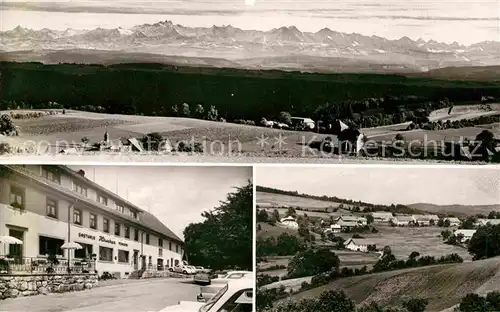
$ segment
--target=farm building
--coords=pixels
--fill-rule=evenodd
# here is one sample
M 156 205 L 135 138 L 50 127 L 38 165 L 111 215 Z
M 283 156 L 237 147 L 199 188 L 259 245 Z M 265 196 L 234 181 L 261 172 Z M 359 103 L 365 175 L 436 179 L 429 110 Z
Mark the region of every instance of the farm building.
M 448 217 L 444 219 L 444 221 L 448 220 L 450 224 L 450 226 L 458 226 L 462 223 L 461 222 L 458 218 L 454 217 Z
M 476 230 L 464 229 L 459 229 L 454 231 L 454 235 L 457 236 L 462 233 L 463 237 L 460 242 L 463 243 L 469 241 L 473 236 L 476 232 Z
M 330 230 L 334 233 L 340 233 L 342 228 L 341 225 L 337 224 L 334 224 L 330 226 Z
M 415 215 L 411 216 L 414 218 L 416 224 L 417 222 L 419 225 L 428 226 L 431 224 L 431 219 L 432 221 L 432 222 L 437 223 L 439 219 L 440 218 L 436 215 Z
M 500 219 L 478 219 L 476 223 L 476 226 L 485 226 L 489 224 L 490 225 L 496 225 L 500 224 Z
M 256 203 L 256 207 L 259 208 L 271 208 L 274 206 L 270 203 Z
M 400 226 L 408 226 L 415 223 L 416 221 L 413 216 L 409 216 L 402 215 L 394 217 L 391 220 L 395 225 Z
M 298 224 L 294 218 L 290 216 L 289 217 L 283 218 L 280 221 L 280 223 L 284 226 L 289 228 L 298 229 Z
M 360 223 L 358 223 L 350 221 L 344 221 L 342 220 L 336 223 L 336 224 L 341 227 L 341 229 L 342 231 L 349 230 L 352 228 L 354 228 L 362 226 Z
M 371 214 L 375 221 L 384 222 L 389 222 L 393 217 L 392 213 L 388 212 L 373 212 Z
M 339 217 L 338 216 L 335 220 L 336 223 L 339 223 L 340 221 L 347 222 L 353 222 L 358 224 L 359 225 L 367 225 L 367 220 L 365 217 L 361 217 L 349 215 L 343 215 Z
M 368 247 L 371 245 L 375 246 L 370 240 L 366 239 L 356 239 L 350 238 L 352 239 L 347 240 L 344 245 L 346 249 L 348 249 L 353 251 L 368 252 Z

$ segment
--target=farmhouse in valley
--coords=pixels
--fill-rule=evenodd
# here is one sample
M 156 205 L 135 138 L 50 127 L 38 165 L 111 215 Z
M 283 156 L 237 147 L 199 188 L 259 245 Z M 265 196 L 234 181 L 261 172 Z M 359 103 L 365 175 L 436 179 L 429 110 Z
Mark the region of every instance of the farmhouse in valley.
M 347 240 L 344 245 L 346 249 L 352 250 L 353 251 L 368 252 L 369 250 L 368 251 L 369 246 L 375 246 L 370 240 L 366 239 L 356 239 L 352 238 L 348 240 Z
M 489 224 L 490 225 L 496 225 L 500 224 L 500 219 L 478 219 L 476 223 L 476 226 L 485 226 Z
M 372 212 L 371 214 L 374 220 L 374 221 L 383 222 L 389 222 L 393 217 L 392 213 L 388 212 Z
M 391 221 L 397 226 L 408 226 L 412 224 L 415 224 L 416 222 L 415 218 L 413 216 L 399 215 L 397 216 L 392 218 Z
M 280 221 L 281 224 L 286 227 L 294 229 L 298 229 L 298 224 L 294 218 L 290 216 L 283 218 Z
M 361 217 L 349 215 L 343 215 L 333 220 L 337 223 L 344 222 L 350 222 L 358 224 L 358 226 L 362 226 L 367 225 L 367 220 L 365 217 Z
M 342 231 L 350 230 L 350 229 L 362 226 L 360 223 L 349 221 L 344 221 L 342 220 L 338 222 L 337 221 L 336 225 L 340 226 Z
M 330 227 L 331 232 L 336 233 L 340 233 L 342 229 L 341 225 L 337 224 L 332 224 Z
M 415 218 L 415 223 L 417 223 L 420 225 L 424 226 L 428 226 L 432 223 L 436 224 L 438 222 L 439 218 L 437 215 L 413 215 L 414 220 Z
M 476 230 L 466 229 L 459 229 L 454 231 L 454 235 L 457 236 L 460 234 L 463 236 L 461 240 L 460 239 L 460 243 L 464 243 L 470 240 L 476 232 Z
M 455 227 L 453 226 L 458 226 L 462 223 L 461 222 L 458 218 L 454 217 L 448 217 L 444 219 L 445 223 L 448 219 L 448 221 L 450 224 L 450 226 Z

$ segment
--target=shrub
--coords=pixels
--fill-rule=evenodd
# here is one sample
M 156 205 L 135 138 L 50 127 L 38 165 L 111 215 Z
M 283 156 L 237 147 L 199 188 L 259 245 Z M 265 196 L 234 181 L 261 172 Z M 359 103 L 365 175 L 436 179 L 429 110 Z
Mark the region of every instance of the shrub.
M 161 134 L 157 132 L 152 132 L 154 133 L 149 133 L 144 136 L 140 140 L 144 149 L 148 151 L 158 151 L 163 141 L 164 140 L 162 135 Z
M 412 299 L 405 300 L 403 303 L 403 307 L 409 311 L 407 312 L 424 312 L 429 302 L 427 299 L 417 298 L 410 298 Z
M 181 141 L 177 143 L 175 150 L 175 151 L 179 152 L 198 153 L 202 153 L 204 152 L 203 145 L 199 142 L 195 142 Z
M 216 108 L 212 105 L 208 111 L 207 112 L 207 119 L 210 120 L 214 121 L 218 120 L 218 112 Z M 224 121 L 225 123 L 225 118 Z
M 487 302 L 485 298 L 480 296 L 477 294 L 467 294 L 461 301 L 457 309 L 458 311 L 465 312 L 480 312 L 489 311 L 487 308 Z
M 256 126 L 255 121 L 251 120 L 236 119 L 235 121 L 234 119 L 234 123 L 248 125 Z
M 9 143 L 4 142 L 0 142 L 0 155 L 2 155 L 12 153 L 12 149 Z
M 0 134 L 8 136 L 18 136 L 19 132 L 17 128 L 13 123 L 13 119 L 10 115 L 6 114 L 2 114 L 0 117 Z
M 99 280 L 108 280 L 115 279 L 115 278 L 111 273 L 107 272 L 103 272 L 103 273 L 99 278 Z
M 283 112 L 280 112 L 279 119 L 278 117 L 279 122 L 284 123 L 290 125 L 292 122 L 291 117 L 292 117 L 290 113 L 285 111 L 281 111 Z

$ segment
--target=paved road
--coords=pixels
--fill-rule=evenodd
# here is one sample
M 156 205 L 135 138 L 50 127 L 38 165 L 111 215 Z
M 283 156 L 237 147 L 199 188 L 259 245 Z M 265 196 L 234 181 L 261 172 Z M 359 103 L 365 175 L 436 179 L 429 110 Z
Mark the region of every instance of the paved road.
M 107 312 L 158 311 L 169 305 L 174 305 L 181 301 L 196 301 L 196 297 L 200 290 L 199 286 L 183 281 L 176 279 L 153 279 L 148 281 L 138 280 L 129 280 L 125 283 L 114 285 L 105 285 L 97 287 L 91 290 L 58 294 L 52 294 L 3 300 L 0 304 L 0 311 L 45 312 L 77 312 L 88 311 Z

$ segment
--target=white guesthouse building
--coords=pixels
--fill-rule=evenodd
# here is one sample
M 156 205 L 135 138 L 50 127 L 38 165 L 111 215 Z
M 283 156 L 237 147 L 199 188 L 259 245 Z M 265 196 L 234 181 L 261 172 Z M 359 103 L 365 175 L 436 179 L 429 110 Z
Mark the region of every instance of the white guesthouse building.
M 97 273 L 108 272 L 122 278 L 129 276 L 132 272 L 143 269 L 160 270 L 182 263 L 183 255 L 183 241 L 154 216 L 85 177 L 83 171 L 76 172 L 64 166 L 18 165 L 0 165 L 0 235 L 10 235 L 23 241 L 23 245 L 14 245 L 0 246 L 0 255 L 7 255 L 19 258 L 46 259 L 48 254 L 54 254 L 62 260 L 67 259 L 68 251 L 60 248 L 65 242 L 72 241 L 81 245 L 83 249 L 72 251 L 71 259 L 94 259 Z
M 346 249 L 353 251 L 366 252 L 368 252 L 368 247 L 371 245 L 375 245 L 370 240 L 364 239 L 351 238 L 344 243 Z
M 455 236 L 462 235 L 462 238 L 460 242 L 463 243 L 471 240 L 474 235 L 476 232 L 476 230 L 472 229 L 458 229 L 454 231 L 454 234 Z

